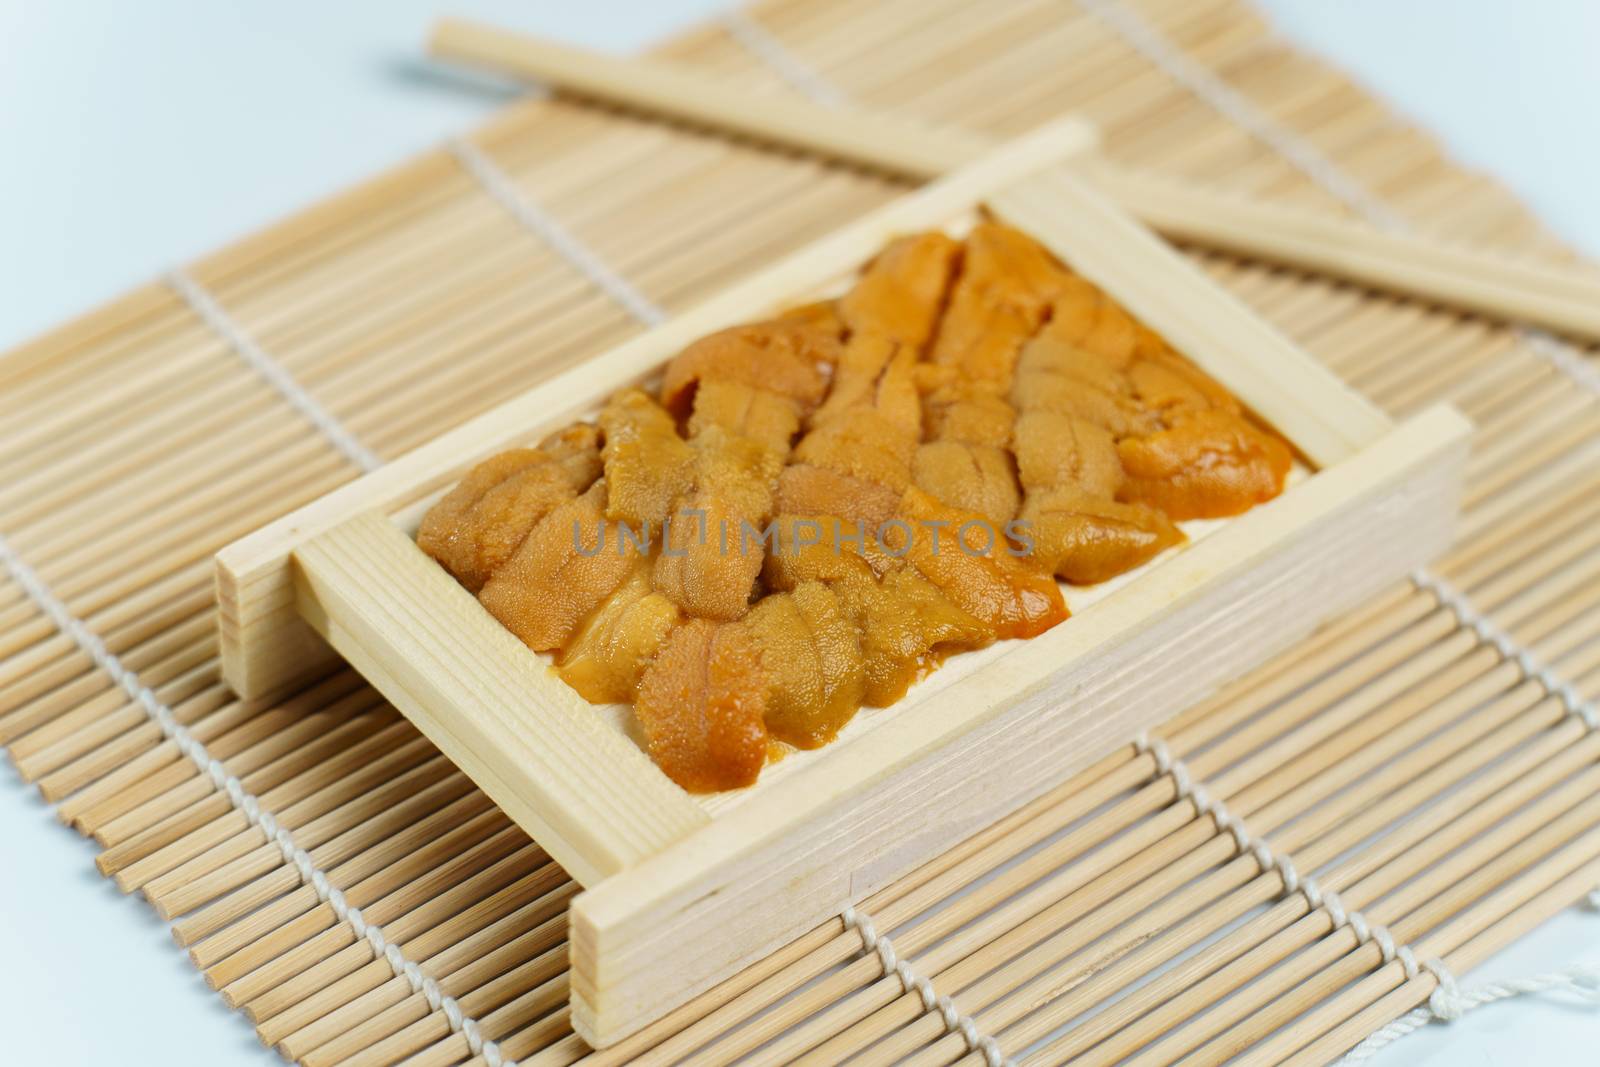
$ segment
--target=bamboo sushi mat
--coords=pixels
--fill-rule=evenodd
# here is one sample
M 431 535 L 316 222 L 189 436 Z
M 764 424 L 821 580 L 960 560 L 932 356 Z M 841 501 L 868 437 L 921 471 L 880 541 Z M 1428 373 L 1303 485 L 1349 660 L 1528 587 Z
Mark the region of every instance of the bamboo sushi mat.
M 0 359 L 0 562 L 0 742 L 72 826 L 101 844 L 100 870 L 150 900 L 221 996 L 285 1053 L 308 1064 L 730 1062 L 1324 1063 L 1430 996 L 1440 957 L 1457 976 L 1600 884 L 1600 746 L 1588 701 L 1600 683 L 1600 378 L 1593 358 L 1534 332 L 1193 249 L 1195 261 L 1393 414 L 1450 399 L 1479 424 L 1460 539 L 1450 556 L 1160 730 L 1160 744 L 1126 748 L 1026 808 L 763 960 L 617 1048 L 593 1055 L 568 1029 L 564 910 L 576 887 L 438 752 L 348 669 L 273 700 L 241 704 L 219 684 L 210 555 L 235 538 L 628 335 L 899 192 L 900 185 L 852 169 L 568 101 L 528 98 L 455 149 L 432 153 L 82 318 Z M 749 92 L 794 92 L 1009 135 L 1070 109 L 1100 123 L 1109 155 L 1222 189 L 1535 257 L 1572 259 L 1495 183 L 1465 171 L 1340 73 L 1286 45 L 1237 0 L 776 1 L 683 35 L 659 51 Z

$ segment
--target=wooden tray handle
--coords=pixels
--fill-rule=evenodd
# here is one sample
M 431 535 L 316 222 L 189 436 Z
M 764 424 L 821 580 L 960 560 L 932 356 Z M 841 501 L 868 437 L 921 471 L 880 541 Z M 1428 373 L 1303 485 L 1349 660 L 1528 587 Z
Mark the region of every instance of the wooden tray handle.
M 480 607 L 477 601 L 384 516 L 368 511 L 335 526 L 294 550 L 297 611 L 345 658 L 582 884 L 588 886 L 649 856 L 707 822 L 709 817 L 689 796 L 659 772 L 637 746 L 606 724 L 594 708 L 564 687 L 537 684 L 548 667 Z M 471 704 L 489 712 L 470 722 L 428 710 Z M 507 782 L 532 780 L 536 785 L 512 789 Z

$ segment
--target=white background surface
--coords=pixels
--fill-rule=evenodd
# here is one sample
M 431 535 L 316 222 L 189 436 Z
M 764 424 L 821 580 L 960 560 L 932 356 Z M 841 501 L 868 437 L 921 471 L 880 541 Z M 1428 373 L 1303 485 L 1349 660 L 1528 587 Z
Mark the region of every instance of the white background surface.
M 80 1 L 0 0 L 0 351 L 179 262 L 183 262 L 471 126 L 502 101 L 486 87 L 430 73 L 418 60 L 426 26 L 435 12 L 464 13 L 616 51 L 639 48 L 675 25 L 718 9 L 711 0 L 629 0 L 572 4 L 477 0 L 287 0 L 251 4 L 213 0 Z M 1594 114 L 1600 102 L 1600 5 L 1586 0 L 1342 0 L 1265 0 L 1287 34 L 1325 53 L 1431 128 L 1467 163 L 1498 173 L 1570 240 L 1600 257 L 1600 146 Z M 0 1064 L 108 1063 L 216 1066 L 282 1062 L 256 1044 L 250 1027 L 209 992 L 143 901 L 124 898 L 93 870 L 94 847 L 59 825 L 34 792 L 5 767 L 0 777 Z M 1382 1066 L 1595 1063 L 1600 1014 L 1545 1001 L 1493 1007 L 1448 1028 L 1436 1026 L 1373 1062 Z M 1579 960 L 1600 961 L 1600 916 L 1575 911 L 1560 917 L 1480 971 L 1475 978 L 1526 974 Z

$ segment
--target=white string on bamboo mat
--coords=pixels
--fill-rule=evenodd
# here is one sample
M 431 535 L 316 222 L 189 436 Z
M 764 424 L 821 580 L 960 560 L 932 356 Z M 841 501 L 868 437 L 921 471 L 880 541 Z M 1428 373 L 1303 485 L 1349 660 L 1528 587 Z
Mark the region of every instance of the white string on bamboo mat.
M 818 103 L 837 108 L 847 107 L 849 103 L 847 96 L 817 73 L 813 67 L 801 60 L 752 15 L 741 6 L 724 10 L 720 16 L 720 22 L 729 34 L 748 51 L 771 68 L 784 80 Z
M 1157 775 L 1171 775 L 1178 801 L 1187 799 L 1194 807 L 1198 817 L 1211 817 L 1219 832 L 1233 835 L 1240 854 L 1250 854 L 1262 871 L 1276 870 L 1280 878 L 1285 898 L 1301 893 L 1311 910 L 1325 910 L 1335 931 L 1347 925 L 1356 937 L 1358 948 L 1370 942 L 1378 946 L 1383 963 L 1399 961 L 1409 981 L 1425 969 L 1435 974 L 1442 987 L 1455 981 L 1440 959 L 1418 960 L 1409 946 L 1397 942 L 1385 926 L 1368 921 L 1360 911 L 1347 908 L 1336 891 L 1322 889 L 1314 877 L 1300 875 L 1289 855 L 1275 852 L 1265 839 L 1251 834 L 1241 819 L 1227 810 L 1223 801 L 1212 796 L 1202 784 L 1195 782 L 1188 766 L 1159 738 L 1151 738 L 1146 731 L 1135 740 L 1136 749 L 1153 757 Z
M 1404 219 L 1352 178 L 1311 142 L 1265 113 L 1208 68 L 1188 56 L 1140 16 L 1115 0 L 1074 0 L 1079 7 L 1111 28 L 1138 52 L 1205 103 L 1286 158 L 1312 180 L 1378 227 L 1399 230 L 1408 228 Z
M 1600 965 L 1579 965 L 1564 970 L 1480 985 L 1465 991 L 1442 985 L 1431 995 L 1428 1007 L 1415 1009 L 1376 1031 L 1350 1050 L 1339 1062 L 1345 1064 L 1364 1062 L 1389 1045 L 1437 1020 L 1452 1021 L 1477 1008 L 1514 997 L 1544 994 L 1567 994 L 1589 1004 L 1600 1005 Z M 1441 992 L 1444 997 L 1435 1003 Z
M 203 742 L 177 719 L 172 709 L 149 687 L 51 590 L 40 575 L 0 535 L 0 564 L 39 609 L 134 701 L 164 734 L 213 784 L 246 819 L 248 824 L 261 830 L 269 844 L 276 846 L 285 860 L 340 920 L 350 925 L 358 941 L 367 940 L 375 958 L 383 959 L 397 976 L 405 979 L 414 993 L 421 993 L 432 1009 L 443 1012 L 452 1032 L 463 1033 L 474 1055 L 482 1055 L 492 1067 L 505 1067 L 513 1062 L 502 1058 L 495 1043 L 483 1038 L 477 1021 L 464 1013 L 458 1002 L 385 936 L 379 924 L 367 921 L 358 906 L 351 905 L 304 848 L 297 845 L 290 830 L 281 824 L 221 761 L 210 755 Z
M 1117 0 L 1073 0 L 1080 7 L 1117 32 L 1135 50 L 1209 106 L 1282 155 L 1301 172 L 1376 227 L 1397 232 L 1411 231 L 1411 225 L 1300 133 L 1270 116 L 1213 72 L 1184 53 L 1140 15 Z M 1574 349 L 1546 330 L 1519 325 L 1514 333 L 1525 347 L 1593 394 L 1600 397 L 1600 372 Z
M 498 166 L 471 142 L 460 139 L 450 142 L 450 150 L 496 201 L 646 325 L 657 325 L 668 316 L 645 297 L 624 276 L 610 267 L 547 212 L 524 195 Z M 878 934 L 869 915 L 849 905 L 840 913 L 847 929 L 855 929 L 867 953 L 877 953 L 885 975 L 896 975 L 906 993 L 917 992 L 926 1012 L 937 1012 L 947 1032 L 960 1032 L 970 1051 L 980 1052 L 989 1067 L 1001 1067 L 1008 1063 L 993 1038 L 980 1033 L 971 1017 L 961 1014 L 948 996 L 939 996 L 928 979 L 914 972 L 907 961 L 899 959 L 888 936 Z M 782 45 L 740 11 L 723 17 L 731 32 L 755 52 L 763 40 L 770 49 L 782 50 Z M 791 72 L 802 72 L 806 69 L 796 61 Z M 771 61 L 777 51 L 762 57 Z
M 364 471 L 373 471 L 383 464 L 383 460 L 365 446 L 329 411 L 324 407 L 275 359 L 258 344 L 225 310 L 212 294 L 180 268 L 167 273 L 167 282 L 214 333 L 222 337 L 237 354 L 319 430 L 335 447 Z
M 1387 929 L 1368 923 L 1358 912 L 1346 910 L 1335 892 L 1319 890 L 1312 878 L 1300 878 L 1288 856 L 1275 855 L 1264 840 L 1250 835 L 1240 820 L 1192 781 L 1186 765 L 1171 755 L 1163 741 L 1141 734 L 1135 748 L 1153 756 L 1158 774 L 1171 773 L 1179 800 L 1188 797 L 1200 815 L 1211 814 L 1219 829 L 1233 833 L 1241 852 L 1250 851 L 1262 869 L 1277 868 L 1288 894 L 1301 890 L 1312 908 L 1325 907 L 1336 929 L 1348 922 L 1360 943 L 1371 940 L 1378 944 L 1385 963 L 1398 958 L 1409 980 L 1418 977 L 1418 962 L 1408 946 L 1396 946 Z M 1600 1005 L 1600 967 L 1581 965 L 1567 970 L 1486 984 L 1464 992 L 1442 959 L 1430 958 L 1419 963 L 1437 982 L 1426 1004 L 1383 1026 L 1346 1054 L 1342 1062 L 1357 1063 L 1433 1021 L 1450 1022 L 1479 1007 L 1515 996 L 1564 991 Z M 1416 586 L 1429 592 L 1467 628 L 1519 667 L 1523 673 L 1560 699 L 1567 712 L 1592 732 L 1600 729 L 1600 711 L 1492 620 L 1474 608 L 1462 592 L 1446 581 L 1420 568 L 1411 575 Z M 1600 888 L 1587 894 L 1590 907 L 1600 908 Z
M 461 137 L 448 141 L 448 149 L 467 171 L 497 203 L 638 320 L 650 326 L 658 325 L 667 318 L 666 312 L 650 300 L 621 274 L 614 270 L 569 230 L 519 188 L 506 173 L 472 142 Z
M 1493 645 L 1503 657 L 1516 663 L 1526 677 L 1535 681 L 1561 701 L 1567 712 L 1578 719 L 1591 732 L 1600 730 L 1600 709 L 1591 701 L 1585 700 L 1575 685 L 1558 675 L 1491 618 L 1473 607 L 1465 595 L 1445 580 L 1423 569 L 1412 572 L 1411 579 L 1418 587 L 1432 594 L 1440 603 L 1454 614 L 1462 626 L 1472 630 L 1481 640 Z M 1600 907 L 1600 889 L 1590 896 L 1596 907 Z
M 1138 51 L 1213 108 L 1280 153 L 1313 180 L 1379 228 L 1408 230 L 1405 220 L 1349 176 L 1315 146 L 1288 127 L 1278 123 L 1208 69 L 1189 58 L 1133 12 L 1114 0 L 1076 0 L 1080 7 L 1107 24 Z M 1159 740 L 1151 741 L 1142 735 L 1137 744 L 1156 758 L 1159 773 L 1172 773 L 1180 797 L 1192 800 L 1201 815 L 1211 814 L 1220 830 L 1232 833 L 1242 852 L 1250 852 L 1263 870 L 1277 869 L 1288 895 L 1300 890 L 1312 908 L 1325 908 L 1336 929 L 1348 924 L 1361 944 L 1376 942 L 1385 962 L 1398 958 L 1409 979 L 1417 975 L 1419 964 L 1409 947 L 1397 945 L 1386 929 L 1345 908 L 1335 891 L 1322 891 L 1313 878 L 1300 878 L 1289 857 L 1274 854 L 1264 840 L 1250 836 L 1242 823 L 1191 779 L 1186 768 Z M 1412 575 L 1415 584 L 1433 593 L 1459 620 L 1562 701 L 1567 710 L 1592 731 L 1600 727 L 1600 711 L 1490 619 L 1474 610 L 1457 590 L 1423 569 Z M 802 93 L 830 107 L 848 103 L 848 99 L 813 68 L 737 7 L 721 20 L 732 36 Z M 1517 335 L 1527 346 L 1591 393 L 1600 395 L 1600 372 L 1570 347 L 1545 331 L 1520 326 Z M 1441 960 L 1429 959 L 1419 965 L 1433 972 L 1439 983 L 1426 1009 L 1418 1009 L 1375 1034 L 1370 1041 L 1413 1018 L 1450 1020 L 1464 1011 L 1454 978 Z M 1590 905 L 1600 910 L 1599 887 L 1588 895 Z M 1513 982 L 1489 989 L 1512 988 Z
M 885 978 L 892 975 L 898 978 L 905 993 L 916 992 L 920 998 L 925 1012 L 937 1012 L 947 1032 L 957 1032 L 962 1036 L 969 1052 L 979 1052 L 988 1067 L 1011 1067 L 1012 1062 L 1004 1057 L 996 1040 L 992 1037 L 981 1033 L 972 1017 L 961 1014 L 950 997 L 938 995 L 930 981 L 914 971 L 906 960 L 899 958 L 889 938 L 878 933 L 870 916 L 852 906 L 847 906 L 840 915 L 847 930 L 853 930 L 860 936 L 864 953 L 877 955 Z
M 1136 49 L 1201 99 L 1286 157 L 1317 183 L 1377 225 L 1397 229 L 1409 229 L 1407 222 L 1347 175 L 1316 146 L 1265 113 L 1208 69 L 1179 50 L 1134 12 L 1115 0 L 1074 0 L 1081 7 L 1110 26 Z M 1584 701 L 1574 687 L 1545 666 L 1489 618 L 1474 610 L 1458 590 L 1422 568 L 1412 574 L 1413 582 L 1434 594 L 1456 617 L 1561 700 L 1590 730 L 1600 729 L 1600 713 L 1592 702 Z M 810 96 L 843 99 L 818 71 L 801 61 L 776 38 L 739 9 L 731 9 L 722 19 L 734 37 L 768 62 L 796 88 Z M 1559 370 L 1591 392 L 1600 395 L 1600 369 L 1545 331 L 1524 328 L 1519 335 Z M 819 96 L 815 86 L 827 90 Z

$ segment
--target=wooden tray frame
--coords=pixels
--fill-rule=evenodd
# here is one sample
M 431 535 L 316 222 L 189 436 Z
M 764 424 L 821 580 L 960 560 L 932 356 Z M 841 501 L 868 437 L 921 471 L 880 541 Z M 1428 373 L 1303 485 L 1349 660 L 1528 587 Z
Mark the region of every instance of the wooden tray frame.
M 597 1048 L 615 1042 L 1065 779 L 1118 744 L 1186 707 L 1441 551 L 1451 540 L 1471 425 L 1447 406 L 1431 409 L 1398 426 L 1056 163 L 1092 144 L 1092 132 L 1070 120 L 1045 128 L 861 219 L 706 303 L 506 403 L 225 549 L 216 560 L 224 677 L 247 698 L 294 685 L 324 667 L 334 651 L 350 661 L 587 889 L 570 908 L 572 1025 Z M 683 792 L 416 547 L 410 533 L 424 504 L 474 461 L 591 412 L 614 389 L 645 380 L 690 340 L 799 298 L 862 264 L 893 235 L 947 223 L 980 205 L 1029 232 L 1207 369 L 1291 440 L 1317 472 L 1279 497 L 1172 555 L 1057 628 L 881 720 L 870 730 L 715 813 Z M 1176 648 L 1188 654 L 1182 671 L 1158 669 Z

